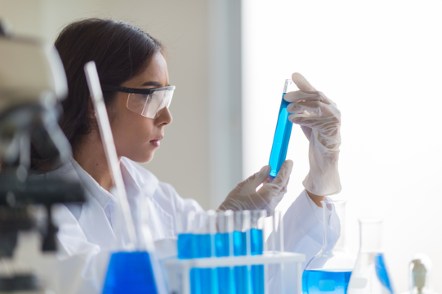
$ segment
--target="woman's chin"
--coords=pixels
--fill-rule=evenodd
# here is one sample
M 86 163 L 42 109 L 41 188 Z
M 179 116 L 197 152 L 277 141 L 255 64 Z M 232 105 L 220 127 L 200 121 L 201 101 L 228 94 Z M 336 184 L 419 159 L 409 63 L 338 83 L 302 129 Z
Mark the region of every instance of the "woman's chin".
M 129 159 L 138 163 L 146 163 L 150 162 L 153 158 L 154 156 L 154 152 L 149 152 L 148 154 L 144 154 L 139 156 L 132 156 L 130 157 L 128 156 Z

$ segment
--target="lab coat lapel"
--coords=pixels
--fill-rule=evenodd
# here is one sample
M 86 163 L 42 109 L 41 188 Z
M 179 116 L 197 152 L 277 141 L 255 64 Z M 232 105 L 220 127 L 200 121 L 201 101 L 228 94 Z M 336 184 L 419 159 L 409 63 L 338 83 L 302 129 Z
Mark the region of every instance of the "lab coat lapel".
M 117 243 L 117 239 L 111 226 L 106 216 L 103 208 L 95 198 L 87 190 L 87 201 L 82 208 L 82 212 L 78 221 L 88 241 L 92 243 L 97 244 L 104 249 L 112 249 L 115 244 Z
M 71 161 L 78 178 L 82 183 L 85 189 L 86 201 L 82 206 L 82 210 L 78 221 L 88 241 L 92 243 L 97 244 L 104 249 L 112 249 L 115 244 L 116 246 L 117 239 L 111 226 L 106 216 L 104 209 L 108 204 L 112 195 L 100 187 L 90 175 L 85 172 L 75 161 Z
M 126 188 L 132 187 L 138 190 L 140 194 L 146 198 L 148 213 L 148 222 L 154 241 L 174 236 L 173 225 L 173 219 L 171 215 L 165 211 L 162 208 L 155 199 L 155 194 L 158 193 L 159 181 L 154 175 L 132 162 L 126 158 L 122 158 L 123 166 L 123 176 L 126 184 Z M 143 170 L 137 171 L 138 168 Z
M 56 178 L 61 177 L 67 180 L 81 182 L 84 188 L 86 201 L 85 203 L 81 204 L 81 211 L 78 222 L 88 242 L 96 244 L 103 248 L 109 248 L 115 244 L 116 244 L 116 237 L 105 214 L 104 209 L 110 200 L 109 196 L 102 192 L 96 183 L 95 185 L 93 178 L 82 169 L 75 160 L 72 160 L 56 170 L 44 175 L 48 178 Z

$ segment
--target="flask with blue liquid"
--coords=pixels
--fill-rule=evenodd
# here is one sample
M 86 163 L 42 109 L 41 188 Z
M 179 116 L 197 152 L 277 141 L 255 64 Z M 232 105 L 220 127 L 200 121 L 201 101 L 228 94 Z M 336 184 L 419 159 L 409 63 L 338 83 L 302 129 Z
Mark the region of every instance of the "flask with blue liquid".
M 382 224 L 383 220 L 379 218 L 366 218 L 359 220 L 360 228 L 360 247 L 357 260 L 350 281 L 348 289 L 348 294 L 370 294 L 374 293 L 393 294 L 394 292 L 393 286 L 389 277 L 382 246 Z
M 322 293 L 335 294 L 346 294 L 351 275 L 356 261 L 356 256 L 350 253 L 346 245 L 345 216 L 345 207 L 346 201 L 341 200 L 335 201 L 325 200 L 321 201 L 323 208 L 323 246 L 321 250 L 307 265 L 303 273 L 302 282 L 302 286 L 303 294 L 318 294 Z

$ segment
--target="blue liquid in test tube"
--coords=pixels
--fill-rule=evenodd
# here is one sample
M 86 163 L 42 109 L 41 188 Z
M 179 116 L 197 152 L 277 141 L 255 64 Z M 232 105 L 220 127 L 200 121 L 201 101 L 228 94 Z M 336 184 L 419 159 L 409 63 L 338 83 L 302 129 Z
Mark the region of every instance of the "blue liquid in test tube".
M 193 244 L 192 244 L 194 239 L 193 234 L 189 233 L 182 233 L 178 235 L 177 245 L 178 257 L 180 259 L 189 259 L 193 258 Z
M 237 294 L 242 293 L 248 293 L 249 280 L 248 271 L 248 266 L 234 266 L 235 284 Z M 247 233 L 240 231 L 233 231 L 234 249 L 234 255 L 237 256 L 247 255 Z
M 219 294 L 235 294 L 234 279 L 233 270 L 229 267 L 219 267 L 217 269 L 219 290 Z M 225 232 L 227 233 L 218 233 L 215 235 L 216 257 L 226 257 L 230 256 L 230 241 L 232 237 L 232 233 Z
M 280 107 L 279 114 L 272 147 L 269 163 L 271 167 L 270 176 L 274 178 L 279 171 L 282 164 L 286 158 L 288 146 L 290 139 L 292 127 L 293 124 L 288 120 L 289 113 L 287 111 L 287 106 L 291 103 L 284 100 L 284 97 L 287 92 L 289 86 L 293 84 L 292 80 L 287 79 L 285 82 L 283 92 L 282 99 Z
M 251 265 L 252 288 L 252 294 L 264 294 L 264 279 L 265 281 L 264 272 L 264 265 Z M 263 255 L 263 231 L 260 229 L 256 229 L 252 228 L 250 231 L 251 245 L 251 255 Z
M 193 268 L 190 270 L 191 290 L 191 294 L 199 294 L 212 293 L 212 269 L 208 268 Z M 204 258 L 211 257 L 211 234 L 194 234 L 193 249 L 193 254 L 194 258 Z

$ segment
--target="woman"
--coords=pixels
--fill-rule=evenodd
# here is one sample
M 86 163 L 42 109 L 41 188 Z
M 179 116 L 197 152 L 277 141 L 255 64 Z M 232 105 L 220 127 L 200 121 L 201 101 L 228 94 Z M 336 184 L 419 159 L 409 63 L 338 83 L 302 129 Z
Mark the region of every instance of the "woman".
M 106 250 L 118 241 L 115 235 L 114 197 L 109 192 L 113 184 L 100 137 L 83 70 L 84 64 L 91 60 L 95 61 L 100 79 L 129 200 L 133 203 L 142 198 L 148 201 L 150 225 L 157 249 L 169 248 L 170 243 L 164 242 L 177 237 L 178 216 L 193 211 L 203 211 L 197 202 L 191 199 L 182 199 L 171 185 L 161 182 L 151 173 L 134 162 L 149 162 L 159 147 L 167 125 L 173 121 L 168 107 L 154 108 L 153 104 L 145 105 L 147 97 L 165 105 L 174 91 L 169 85 L 169 77 L 161 43 L 140 29 L 124 23 L 100 19 L 87 19 L 69 24 L 60 34 L 55 43 L 65 68 L 69 90 L 68 98 L 63 102 L 64 114 L 59 124 L 72 146 L 74 158 L 70 164 L 59 166 L 33 151 L 32 168 L 48 177 L 61 176 L 81 181 L 85 188 L 87 203 L 60 207 L 56 216 L 60 229 L 58 235 L 62 249 L 59 259 L 63 265 L 60 272 L 64 293 L 88 293 L 99 292 L 105 269 Z M 291 206 L 284 217 L 286 250 L 306 254 L 308 261 L 322 246 L 321 203 L 325 196 L 339 192 L 340 186 L 337 164 L 340 141 L 339 131 L 340 115 L 333 102 L 317 91 L 300 74 L 294 74 L 294 80 L 302 91 L 288 93 L 285 99 L 292 102 L 288 109 L 292 114 L 289 120 L 300 125 L 310 142 L 310 171 L 303 183 L 306 188 Z M 292 167 L 292 161 L 286 161 L 277 176 L 272 182 L 268 182 L 269 166 L 265 167 L 238 185 L 226 198 L 219 210 L 264 209 L 271 213 L 285 193 Z M 76 267 L 81 275 L 80 279 L 71 279 Z M 164 254 L 173 254 L 173 249 Z

